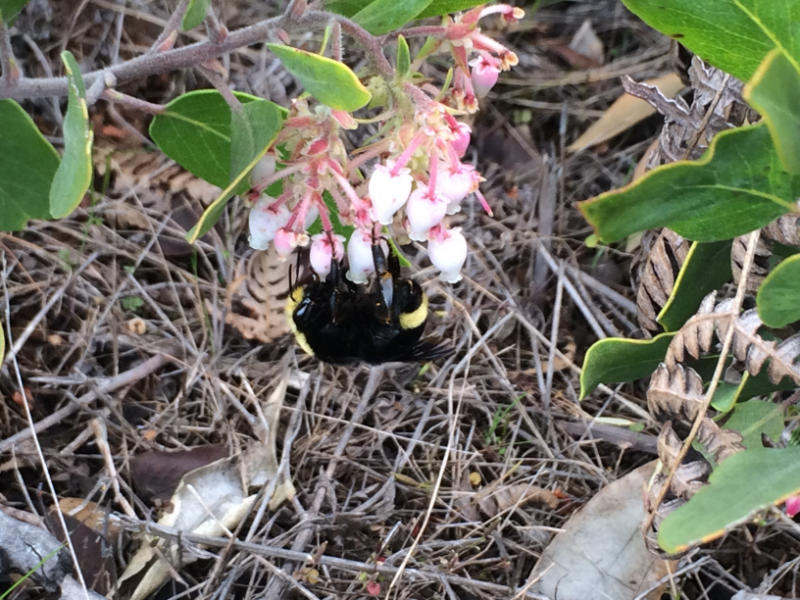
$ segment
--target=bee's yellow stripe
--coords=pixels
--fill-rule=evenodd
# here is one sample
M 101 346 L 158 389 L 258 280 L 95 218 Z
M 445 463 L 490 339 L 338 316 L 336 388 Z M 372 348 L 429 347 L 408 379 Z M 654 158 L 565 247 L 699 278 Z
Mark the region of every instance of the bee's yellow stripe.
M 295 309 L 303 297 L 304 291 L 303 286 L 298 286 L 291 291 L 288 297 L 285 309 L 285 313 L 291 329 L 299 346 L 309 355 L 314 356 L 314 353 L 308 342 L 304 333 L 300 332 L 297 328 L 293 318 L 293 314 Z
M 428 302 L 427 297 L 424 292 L 422 292 L 420 305 L 411 312 L 403 313 L 399 315 L 399 321 L 401 328 L 406 330 L 411 329 L 415 329 L 424 323 L 428 314 Z

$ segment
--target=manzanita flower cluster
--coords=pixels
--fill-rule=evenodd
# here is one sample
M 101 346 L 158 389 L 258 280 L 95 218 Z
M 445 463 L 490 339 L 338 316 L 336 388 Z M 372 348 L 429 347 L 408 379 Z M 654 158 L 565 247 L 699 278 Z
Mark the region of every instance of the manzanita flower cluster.
M 448 225 L 448 216 L 460 212 L 463 202 L 474 194 L 488 214 L 492 213 L 479 188 L 482 178 L 472 165 L 462 162 L 470 141 L 471 129 L 456 117 L 477 110 L 478 100 L 496 83 L 499 72 L 517 64 L 517 55 L 482 33 L 477 24 L 483 17 L 497 13 L 510 22 L 523 17 L 522 10 L 506 5 L 475 8 L 458 17 L 445 19 L 441 26 L 419 28 L 420 32 L 437 40 L 435 47 L 451 52 L 455 64 L 451 87 L 438 91 L 405 75 L 386 82 L 385 110 L 379 115 L 379 139 L 350 153 L 343 142 L 345 131 L 360 125 L 351 114 L 321 106 L 310 106 L 306 99 L 294 100 L 283 128 L 272 147 L 253 174 L 254 186 L 250 194 L 254 202 L 249 218 L 251 246 L 264 250 L 271 242 L 280 253 L 289 254 L 295 247 L 310 245 L 311 268 L 322 278 L 329 272 L 331 261 L 344 258 L 345 238 L 334 233 L 332 207 L 339 222 L 355 228 L 345 246 L 349 264 L 348 278 L 357 283 L 364 283 L 374 269 L 371 245 L 381 239 L 384 226 L 394 233 L 403 232 L 412 240 L 427 244 L 429 258 L 445 281 L 457 282 L 467 254 L 467 243 L 459 228 Z M 276 198 L 263 191 L 281 179 L 283 186 Z M 309 236 L 308 227 L 319 217 L 323 232 Z

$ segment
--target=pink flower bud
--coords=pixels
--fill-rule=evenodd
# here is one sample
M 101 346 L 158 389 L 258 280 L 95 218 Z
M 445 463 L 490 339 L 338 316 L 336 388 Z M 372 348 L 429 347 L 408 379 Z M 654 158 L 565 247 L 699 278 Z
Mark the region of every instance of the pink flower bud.
M 417 241 L 425 241 L 428 237 L 428 230 L 442 222 L 447 208 L 447 201 L 438 195 L 430 195 L 427 187 L 418 187 L 411 194 L 406 205 L 406 215 L 408 222 L 408 234 L 411 239 Z
M 436 184 L 438 193 L 450 204 L 459 203 L 469 194 L 478 189 L 479 177 L 474 168 L 470 165 L 463 164 L 459 163 L 454 167 L 442 162 L 439 166 Z
M 276 236 L 276 232 L 288 222 L 290 217 L 290 212 L 284 204 L 274 207 L 275 199 L 268 196 L 263 196 L 258 200 L 249 213 L 249 244 L 255 249 L 262 250 L 266 249 Z
M 305 245 L 308 241 L 307 235 L 298 233 L 287 229 L 285 227 L 281 227 L 275 234 L 274 239 L 274 244 L 278 253 L 283 256 L 287 256 L 293 251 L 295 247 Z
M 331 264 L 333 260 L 340 261 L 344 254 L 344 237 L 340 235 L 333 235 L 333 245 L 327 234 L 321 233 L 312 236 L 309 259 L 312 270 L 321 278 L 325 278 L 331 270 Z
M 405 168 L 399 169 L 396 174 L 392 174 L 393 164 L 390 160 L 384 165 L 380 164 L 375 167 L 369 181 L 368 186 L 369 195 L 372 201 L 371 218 L 383 225 L 388 225 L 392 223 L 394 214 L 404 205 L 411 191 L 412 179 L 409 169 Z
M 466 259 L 467 249 L 467 243 L 459 228 L 455 228 L 449 231 L 440 226 L 431 230 L 429 234 L 428 251 L 431 262 L 440 272 L 440 278 L 450 283 L 456 283 L 462 279 L 460 272 Z
M 375 267 L 372 252 L 372 237 L 370 233 L 363 230 L 358 229 L 353 232 L 347 244 L 347 251 L 349 267 L 346 277 L 354 283 L 359 284 L 366 283 L 369 275 L 375 271 Z
M 459 122 L 457 125 L 457 131 L 454 132 L 456 137 L 451 142 L 451 144 L 458 157 L 464 156 L 469 145 L 471 136 L 471 129 L 468 124 Z
M 472 67 L 471 74 L 471 78 L 475 94 L 479 97 L 484 97 L 492 88 L 496 84 L 500 70 L 491 57 L 482 55 L 470 63 Z
M 792 518 L 800 512 L 800 495 L 796 495 L 788 498 L 785 503 L 785 511 L 788 517 Z

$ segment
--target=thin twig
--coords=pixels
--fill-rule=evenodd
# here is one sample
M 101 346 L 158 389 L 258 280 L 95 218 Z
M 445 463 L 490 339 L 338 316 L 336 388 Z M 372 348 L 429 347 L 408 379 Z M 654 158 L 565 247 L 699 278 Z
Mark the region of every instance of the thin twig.
M 134 383 L 149 375 L 169 362 L 172 358 L 164 354 L 158 354 L 140 363 L 136 366 L 116 376 L 108 378 L 95 378 L 96 389 L 86 393 L 80 397 L 74 402 L 52 413 L 46 417 L 0 442 L 0 453 L 5 452 L 17 444 L 39 433 L 60 422 L 84 406 L 90 403 L 102 394 L 107 393 Z
M 162 31 L 150 48 L 149 52 L 153 53 L 158 51 L 163 43 L 172 35 L 176 34 L 179 26 L 186 12 L 190 0 L 180 0 L 167 21 Z

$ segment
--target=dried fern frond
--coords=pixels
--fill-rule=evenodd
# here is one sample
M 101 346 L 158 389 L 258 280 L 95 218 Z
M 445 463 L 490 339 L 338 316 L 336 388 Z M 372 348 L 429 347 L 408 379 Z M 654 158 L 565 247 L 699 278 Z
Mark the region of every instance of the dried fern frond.
M 755 293 L 769 272 L 768 258 L 773 254 L 769 245 L 762 236 L 759 239 L 755 251 L 754 259 L 746 281 L 746 293 Z M 731 269 L 734 284 L 739 285 L 742 273 L 742 268 L 747 250 L 749 234 L 734 238 L 731 250 Z
M 742 443 L 742 437 L 741 433 L 735 430 L 722 428 L 715 422 L 709 418 L 704 418 L 698 430 L 695 440 L 702 444 L 708 453 L 712 455 L 715 461 L 719 463 L 734 454 L 745 449 L 745 447 Z
M 269 250 L 253 252 L 250 256 L 237 264 L 236 272 L 226 291 L 226 305 L 225 322 L 235 328 L 246 339 L 254 339 L 263 343 L 269 343 L 288 333 L 289 329 L 285 314 L 285 304 L 288 291 L 288 274 L 291 263 L 278 255 L 271 246 Z M 216 308 L 207 302 L 208 309 L 214 313 Z
M 677 364 L 671 369 L 661 362 L 651 377 L 647 392 L 648 411 L 656 418 L 677 418 L 690 423 L 694 421 L 703 404 L 704 395 L 702 378 L 694 369 L 686 368 L 682 364 Z
M 761 238 L 789 246 L 800 246 L 800 219 L 797 215 L 791 214 L 787 214 L 780 217 L 763 228 L 762 228 Z
M 666 303 L 671 293 L 680 269 L 688 254 L 691 243 L 670 229 L 663 229 L 653 243 L 641 267 L 639 284 L 637 294 L 638 321 L 641 327 L 646 330 L 655 331 L 660 328 L 656 321 L 657 315 Z
M 732 320 L 733 331 L 732 352 L 735 358 L 743 363 L 745 369 L 752 375 L 757 375 L 768 360 L 767 373 L 770 382 L 777 384 L 785 377 L 789 377 L 800 386 L 800 366 L 797 362 L 800 357 L 800 333 L 782 341 L 768 341 L 756 332 L 763 324 L 755 309 L 750 309 Z M 704 299 L 698 312 L 688 320 L 672 340 L 665 356 L 665 363 L 670 370 L 674 369 L 676 364 L 684 361 L 686 352 L 695 359 L 711 349 L 714 333 L 720 341 L 724 339 L 731 322 L 730 312 L 732 305 L 731 299 L 715 303 L 716 296 L 713 292 Z

